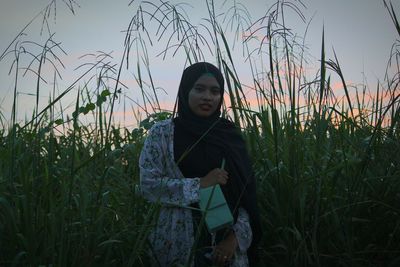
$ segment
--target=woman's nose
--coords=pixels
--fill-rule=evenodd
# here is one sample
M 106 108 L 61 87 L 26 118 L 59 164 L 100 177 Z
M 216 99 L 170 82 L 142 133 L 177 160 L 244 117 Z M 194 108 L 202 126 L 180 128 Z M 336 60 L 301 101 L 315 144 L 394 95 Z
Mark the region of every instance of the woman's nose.
M 212 95 L 210 91 L 211 90 L 204 90 L 202 96 L 203 99 L 206 100 L 210 100 L 212 99 Z

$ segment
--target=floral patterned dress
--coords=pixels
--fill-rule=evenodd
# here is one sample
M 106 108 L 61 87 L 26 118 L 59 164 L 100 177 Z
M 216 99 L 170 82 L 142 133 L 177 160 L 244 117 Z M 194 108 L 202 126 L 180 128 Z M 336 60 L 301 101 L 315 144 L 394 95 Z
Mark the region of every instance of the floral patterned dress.
M 190 208 L 191 204 L 199 202 L 200 178 L 196 177 L 184 177 L 175 162 L 173 141 L 174 125 L 172 120 L 168 119 L 155 124 L 150 130 L 139 159 L 140 175 L 140 187 L 145 198 L 153 202 L 160 202 L 162 205 L 157 225 L 152 231 L 149 238 L 154 256 L 161 266 L 174 266 L 183 265 L 187 263 L 194 240 L 194 234 L 192 212 Z M 232 228 L 235 233 L 239 245 L 234 258 L 230 266 L 248 266 L 248 261 L 246 252 L 250 245 L 252 240 L 252 233 L 247 212 L 243 208 L 239 208 L 238 218 Z

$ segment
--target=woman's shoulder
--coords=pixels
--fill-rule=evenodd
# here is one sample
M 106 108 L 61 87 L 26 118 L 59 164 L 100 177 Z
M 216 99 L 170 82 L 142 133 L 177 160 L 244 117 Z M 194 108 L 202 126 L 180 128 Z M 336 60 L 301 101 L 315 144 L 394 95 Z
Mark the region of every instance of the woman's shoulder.
M 153 126 L 153 127 L 158 128 L 163 128 L 168 127 L 172 125 L 173 125 L 173 120 L 169 118 L 170 119 L 160 120 L 162 121 L 157 121 Z
M 220 121 L 220 127 L 221 127 L 227 130 L 237 132 L 239 133 L 241 130 L 234 122 L 230 120 L 225 118 L 221 118 Z
M 171 127 L 173 126 L 173 120 L 171 119 L 167 119 L 159 121 L 158 121 L 150 128 L 150 132 L 152 133 L 156 133 L 165 132 L 171 131 Z
M 222 117 L 220 119 L 220 124 L 221 122 L 224 126 L 229 127 L 235 128 L 236 126 L 234 122 L 226 118 Z

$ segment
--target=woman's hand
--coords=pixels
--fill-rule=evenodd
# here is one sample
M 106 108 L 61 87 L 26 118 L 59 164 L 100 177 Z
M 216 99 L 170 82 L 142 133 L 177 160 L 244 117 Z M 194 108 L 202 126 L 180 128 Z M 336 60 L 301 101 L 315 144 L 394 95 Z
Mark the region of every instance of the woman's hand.
M 200 179 L 200 187 L 202 188 L 211 186 L 219 184 L 224 185 L 227 183 L 228 179 L 229 179 L 228 174 L 225 170 L 218 168 L 211 170 L 206 176 L 205 176 Z
M 226 266 L 227 263 L 231 261 L 238 246 L 238 242 L 235 235 L 233 231 L 231 231 L 227 237 L 219 243 L 217 245 L 214 251 L 213 256 L 213 263 L 217 265 L 218 266 Z

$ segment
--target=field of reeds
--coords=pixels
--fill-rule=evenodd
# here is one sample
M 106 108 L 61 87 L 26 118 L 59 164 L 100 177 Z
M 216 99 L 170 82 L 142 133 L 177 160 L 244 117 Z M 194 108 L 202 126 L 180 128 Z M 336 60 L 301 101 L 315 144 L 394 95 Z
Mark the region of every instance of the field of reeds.
M 1 55 L 0 64 L 11 57 L 10 75 L 16 76 L 11 118 L 1 117 L 0 142 L 0 266 L 148 266 L 152 255 L 146 238 L 157 217 L 159 206 L 145 202 L 139 192 L 138 159 L 147 131 L 154 122 L 173 116 L 173 111 L 163 109 L 160 103 L 156 74 L 151 72 L 148 50 L 154 42 L 165 43 L 165 49 L 158 55 L 166 60 L 179 54 L 185 55 L 187 63 L 204 60 L 216 62 L 225 74 L 227 98 L 224 107 L 226 114 L 242 129 L 252 157 L 258 181 L 258 195 L 264 233 L 259 249 L 260 266 L 400 266 L 400 62 L 400 42 L 393 44 L 390 61 L 392 72 L 388 72 L 384 81 L 376 81 L 374 92 L 348 86 L 338 57 L 326 58 L 323 29 L 321 35 L 319 69 L 311 74 L 305 71 L 308 61 L 302 40 L 285 26 L 285 13 L 290 12 L 304 20 L 301 1 L 277 1 L 263 17 L 255 21 L 248 20 L 245 6 L 234 1 L 225 5 L 227 17 L 216 16 L 216 2 L 204 1 L 208 11 L 201 25 L 192 24 L 183 4 L 143 1 L 127 27 L 122 58 L 115 65 L 108 54 L 100 53 L 83 66 L 84 74 L 57 93 L 54 89 L 45 108 L 39 108 L 39 96 L 44 85 L 43 65 L 52 65 L 55 79 L 61 75 L 59 54 L 64 52 L 51 33 L 44 43 L 31 43 L 22 39 L 30 24 L 20 32 Z M 129 103 L 141 112 L 136 127 L 121 127 L 113 121 L 114 109 L 125 90 L 135 90 L 141 93 L 143 101 Z M 34 73 L 36 107 L 31 117 L 23 121 L 17 120 L 18 82 L 27 70 Z M 244 62 L 253 73 L 252 84 L 245 85 L 237 72 L 237 64 L 231 53 L 233 43 L 242 47 Z M 125 88 L 120 76 L 128 70 L 135 73 L 136 88 Z M 397 15 L 391 3 L 382 1 L 386 8 L 400 39 L 400 27 Z M 38 16 L 46 26 L 57 1 L 52 0 Z M 72 108 L 62 108 L 62 100 L 74 92 L 76 100 Z M 342 81 L 342 92 L 332 90 L 332 79 Z M 58 8 L 65 4 L 73 13 L 76 1 L 62 1 Z M 30 64 L 24 64 L 23 57 L 31 58 Z M 225 23 L 232 34 L 228 36 Z

